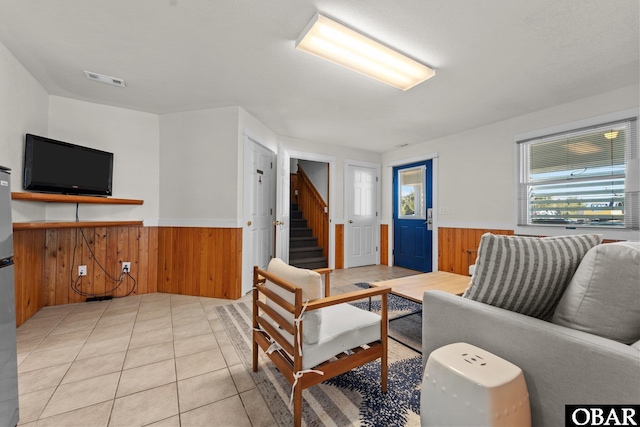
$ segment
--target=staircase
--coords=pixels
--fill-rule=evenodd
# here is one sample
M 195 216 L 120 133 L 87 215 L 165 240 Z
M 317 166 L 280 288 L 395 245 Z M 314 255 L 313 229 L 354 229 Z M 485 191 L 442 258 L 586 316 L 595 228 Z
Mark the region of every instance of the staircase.
M 317 245 L 317 237 L 313 237 L 313 233 L 312 229 L 308 227 L 307 220 L 303 218 L 303 213 L 298 210 L 298 204 L 291 204 L 290 215 L 290 231 L 289 254 L 289 264 L 297 267 L 309 269 L 324 268 L 328 266 L 327 258 L 323 256 L 323 248 Z

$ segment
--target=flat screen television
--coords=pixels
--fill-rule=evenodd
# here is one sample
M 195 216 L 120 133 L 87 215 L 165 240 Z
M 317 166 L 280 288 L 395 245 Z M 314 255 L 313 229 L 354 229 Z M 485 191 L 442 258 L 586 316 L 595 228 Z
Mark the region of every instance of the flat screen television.
M 23 188 L 28 190 L 53 193 L 109 196 L 112 195 L 113 161 L 113 153 L 98 150 L 30 134 L 27 134 L 25 140 L 24 179 Z

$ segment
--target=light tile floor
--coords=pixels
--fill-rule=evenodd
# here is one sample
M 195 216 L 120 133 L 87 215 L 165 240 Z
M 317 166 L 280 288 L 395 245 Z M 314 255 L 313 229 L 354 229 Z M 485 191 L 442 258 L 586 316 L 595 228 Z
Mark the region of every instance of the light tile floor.
M 64 426 L 271 426 L 276 424 L 247 370 L 243 366 L 227 334 L 217 318 L 214 307 L 236 301 L 156 293 L 98 302 L 45 307 L 17 329 L 20 406 L 20 425 L 25 427 Z M 374 282 L 418 273 L 397 267 L 369 266 L 335 271 L 331 277 L 332 288 L 360 282 Z

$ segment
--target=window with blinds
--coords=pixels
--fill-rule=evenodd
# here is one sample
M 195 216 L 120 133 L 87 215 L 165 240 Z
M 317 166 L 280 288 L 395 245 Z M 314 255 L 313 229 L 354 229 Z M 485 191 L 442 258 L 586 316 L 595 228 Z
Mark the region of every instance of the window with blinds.
M 638 230 L 639 226 L 638 147 L 637 118 L 633 118 L 517 142 L 519 159 L 518 214 L 518 226 L 597 227 Z

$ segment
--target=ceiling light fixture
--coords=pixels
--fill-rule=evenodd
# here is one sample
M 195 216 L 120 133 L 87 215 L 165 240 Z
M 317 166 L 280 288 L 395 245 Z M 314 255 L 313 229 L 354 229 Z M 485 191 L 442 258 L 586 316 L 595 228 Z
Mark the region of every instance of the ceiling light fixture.
M 611 140 L 616 138 L 618 134 L 618 131 L 612 131 L 604 133 L 605 138 Z
M 84 72 L 86 77 L 91 80 L 122 87 L 127 87 L 123 79 L 116 78 L 97 73 L 92 72 L 84 70 Z
M 296 42 L 296 48 L 316 56 L 405 91 L 434 76 L 436 72 L 427 66 L 357 32 L 323 15 L 316 13 Z

